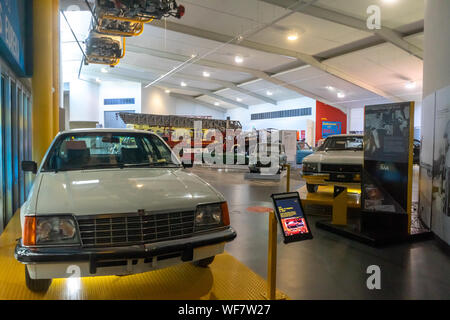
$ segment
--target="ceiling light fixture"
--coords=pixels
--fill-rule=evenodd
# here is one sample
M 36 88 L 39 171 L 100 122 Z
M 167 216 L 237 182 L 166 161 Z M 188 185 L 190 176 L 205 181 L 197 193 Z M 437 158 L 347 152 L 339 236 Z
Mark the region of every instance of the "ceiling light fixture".
M 416 82 L 412 81 L 409 81 L 411 82 L 407 82 L 405 85 L 405 88 L 408 89 L 414 89 L 416 86 Z
M 345 93 L 341 92 L 338 92 L 337 95 L 338 98 L 345 98 L 346 94 L 345 96 Z
M 180 84 L 180 86 L 185 87 L 188 85 L 186 83 L 182 81 Z
M 214 104 L 215 106 L 219 106 L 221 104 L 219 102 L 215 102 Z
M 267 91 L 266 94 L 267 96 L 271 96 L 274 94 L 270 91 Z
M 391 4 L 397 2 L 397 0 L 383 0 L 384 3 Z
M 298 34 L 296 33 L 292 33 L 288 35 L 287 38 L 289 41 L 294 41 L 298 40 Z
M 101 79 L 100 78 L 96 78 L 96 80 L 94 80 L 98 83 L 101 83 Z
M 238 55 L 236 56 L 235 57 L 235 62 L 239 64 L 243 63 L 244 60 L 242 56 Z
M 108 70 L 105 68 L 101 68 L 101 73 L 108 73 Z
M 203 74 L 204 77 L 210 77 L 210 73 L 206 71 L 204 71 Z
M 331 86 L 326 86 L 326 90 L 327 89 L 330 91 L 335 91 L 335 88 Z
M 169 94 L 171 92 L 168 88 L 167 90 L 166 88 L 165 93 Z

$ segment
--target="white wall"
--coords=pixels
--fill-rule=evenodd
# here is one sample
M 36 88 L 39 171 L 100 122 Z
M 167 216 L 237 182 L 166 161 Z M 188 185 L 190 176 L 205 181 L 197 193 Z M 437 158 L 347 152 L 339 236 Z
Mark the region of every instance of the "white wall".
M 248 107 L 249 109 L 240 108 L 230 109 L 226 115 L 230 116 L 231 120 L 239 120 L 243 126 L 243 130 L 248 131 L 254 128 L 258 130 L 261 129 L 270 128 L 290 130 L 307 130 L 307 119 L 315 121 L 316 100 L 305 97 L 295 99 L 282 101 L 277 106 L 270 104 L 262 104 Z M 251 120 L 251 114 L 258 113 L 277 111 L 304 108 L 312 107 L 312 116 L 306 116 L 286 118 L 259 120 Z
M 350 111 L 347 115 L 349 122 L 348 131 L 364 131 L 364 108 L 352 108 L 348 110 Z
M 70 121 L 99 121 L 99 86 L 98 84 L 82 80 L 75 80 L 70 83 Z
M 151 114 L 174 115 L 199 116 L 210 116 L 216 119 L 225 119 L 225 113 L 208 107 L 172 97 L 163 90 L 155 87 L 146 88 L 142 87 L 141 95 L 142 99 L 142 107 L 141 112 Z
M 98 105 L 99 103 L 98 117 L 100 124 L 104 125 L 104 111 L 113 111 L 134 110 L 135 113 L 141 113 L 141 83 L 122 81 L 104 81 L 100 83 L 99 98 Z M 118 99 L 121 98 L 135 98 L 135 104 L 121 105 L 104 105 L 104 99 Z

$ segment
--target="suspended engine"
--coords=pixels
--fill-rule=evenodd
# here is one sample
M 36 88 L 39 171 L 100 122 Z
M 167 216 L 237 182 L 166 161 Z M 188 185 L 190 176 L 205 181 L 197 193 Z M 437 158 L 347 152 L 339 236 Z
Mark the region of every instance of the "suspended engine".
M 92 29 L 89 36 L 86 40 L 86 53 L 85 64 L 93 63 L 104 64 L 115 66 L 124 57 L 125 51 L 125 37 L 136 36 L 140 35 L 144 29 L 144 24 L 150 22 L 154 19 L 158 20 L 164 17 L 174 17 L 181 18 L 185 12 L 185 8 L 181 5 L 177 5 L 176 0 L 96 0 L 94 9 L 90 8 L 93 16 L 92 23 Z
M 120 37 L 113 37 L 103 36 L 99 34 L 92 30 L 86 41 L 86 55 L 85 64 L 93 63 L 100 64 L 106 64 L 112 66 L 116 65 L 123 56 L 124 54 L 124 46 L 121 44 Z
M 95 15 L 96 31 L 100 33 L 113 35 L 126 36 L 135 36 L 143 33 L 144 24 L 156 19 L 172 16 L 180 18 L 184 15 L 184 7 L 177 5 L 176 0 L 96 0 Z

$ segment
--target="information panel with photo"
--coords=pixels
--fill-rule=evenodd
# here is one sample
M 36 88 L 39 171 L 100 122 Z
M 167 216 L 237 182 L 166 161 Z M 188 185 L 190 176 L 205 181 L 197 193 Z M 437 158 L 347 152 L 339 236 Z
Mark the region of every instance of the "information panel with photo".
M 362 180 L 362 211 L 367 212 L 376 212 L 409 214 L 410 210 L 412 176 L 412 135 L 414 108 L 413 102 L 365 106 L 364 157 L 364 166 Z

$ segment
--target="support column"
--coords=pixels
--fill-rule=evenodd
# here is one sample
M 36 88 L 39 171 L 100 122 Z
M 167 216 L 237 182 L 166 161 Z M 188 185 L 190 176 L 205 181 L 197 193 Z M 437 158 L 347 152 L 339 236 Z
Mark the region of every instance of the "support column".
M 60 76 L 60 38 L 59 34 L 60 24 L 60 15 L 59 10 L 60 7 L 59 0 L 53 0 L 53 47 L 53 86 L 54 90 L 53 95 L 53 134 L 56 135 L 60 130 L 60 123 L 59 116 L 61 99 Z
M 33 0 L 33 69 L 32 90 L 33 98 L 32 121 L 33 143 L 33 160 L 40 163 L 54 136 L 53 125 L 53 95 L 52 91 L 53 87 L 53 41 L 52 37 L 53 25 L 53 0 Z

